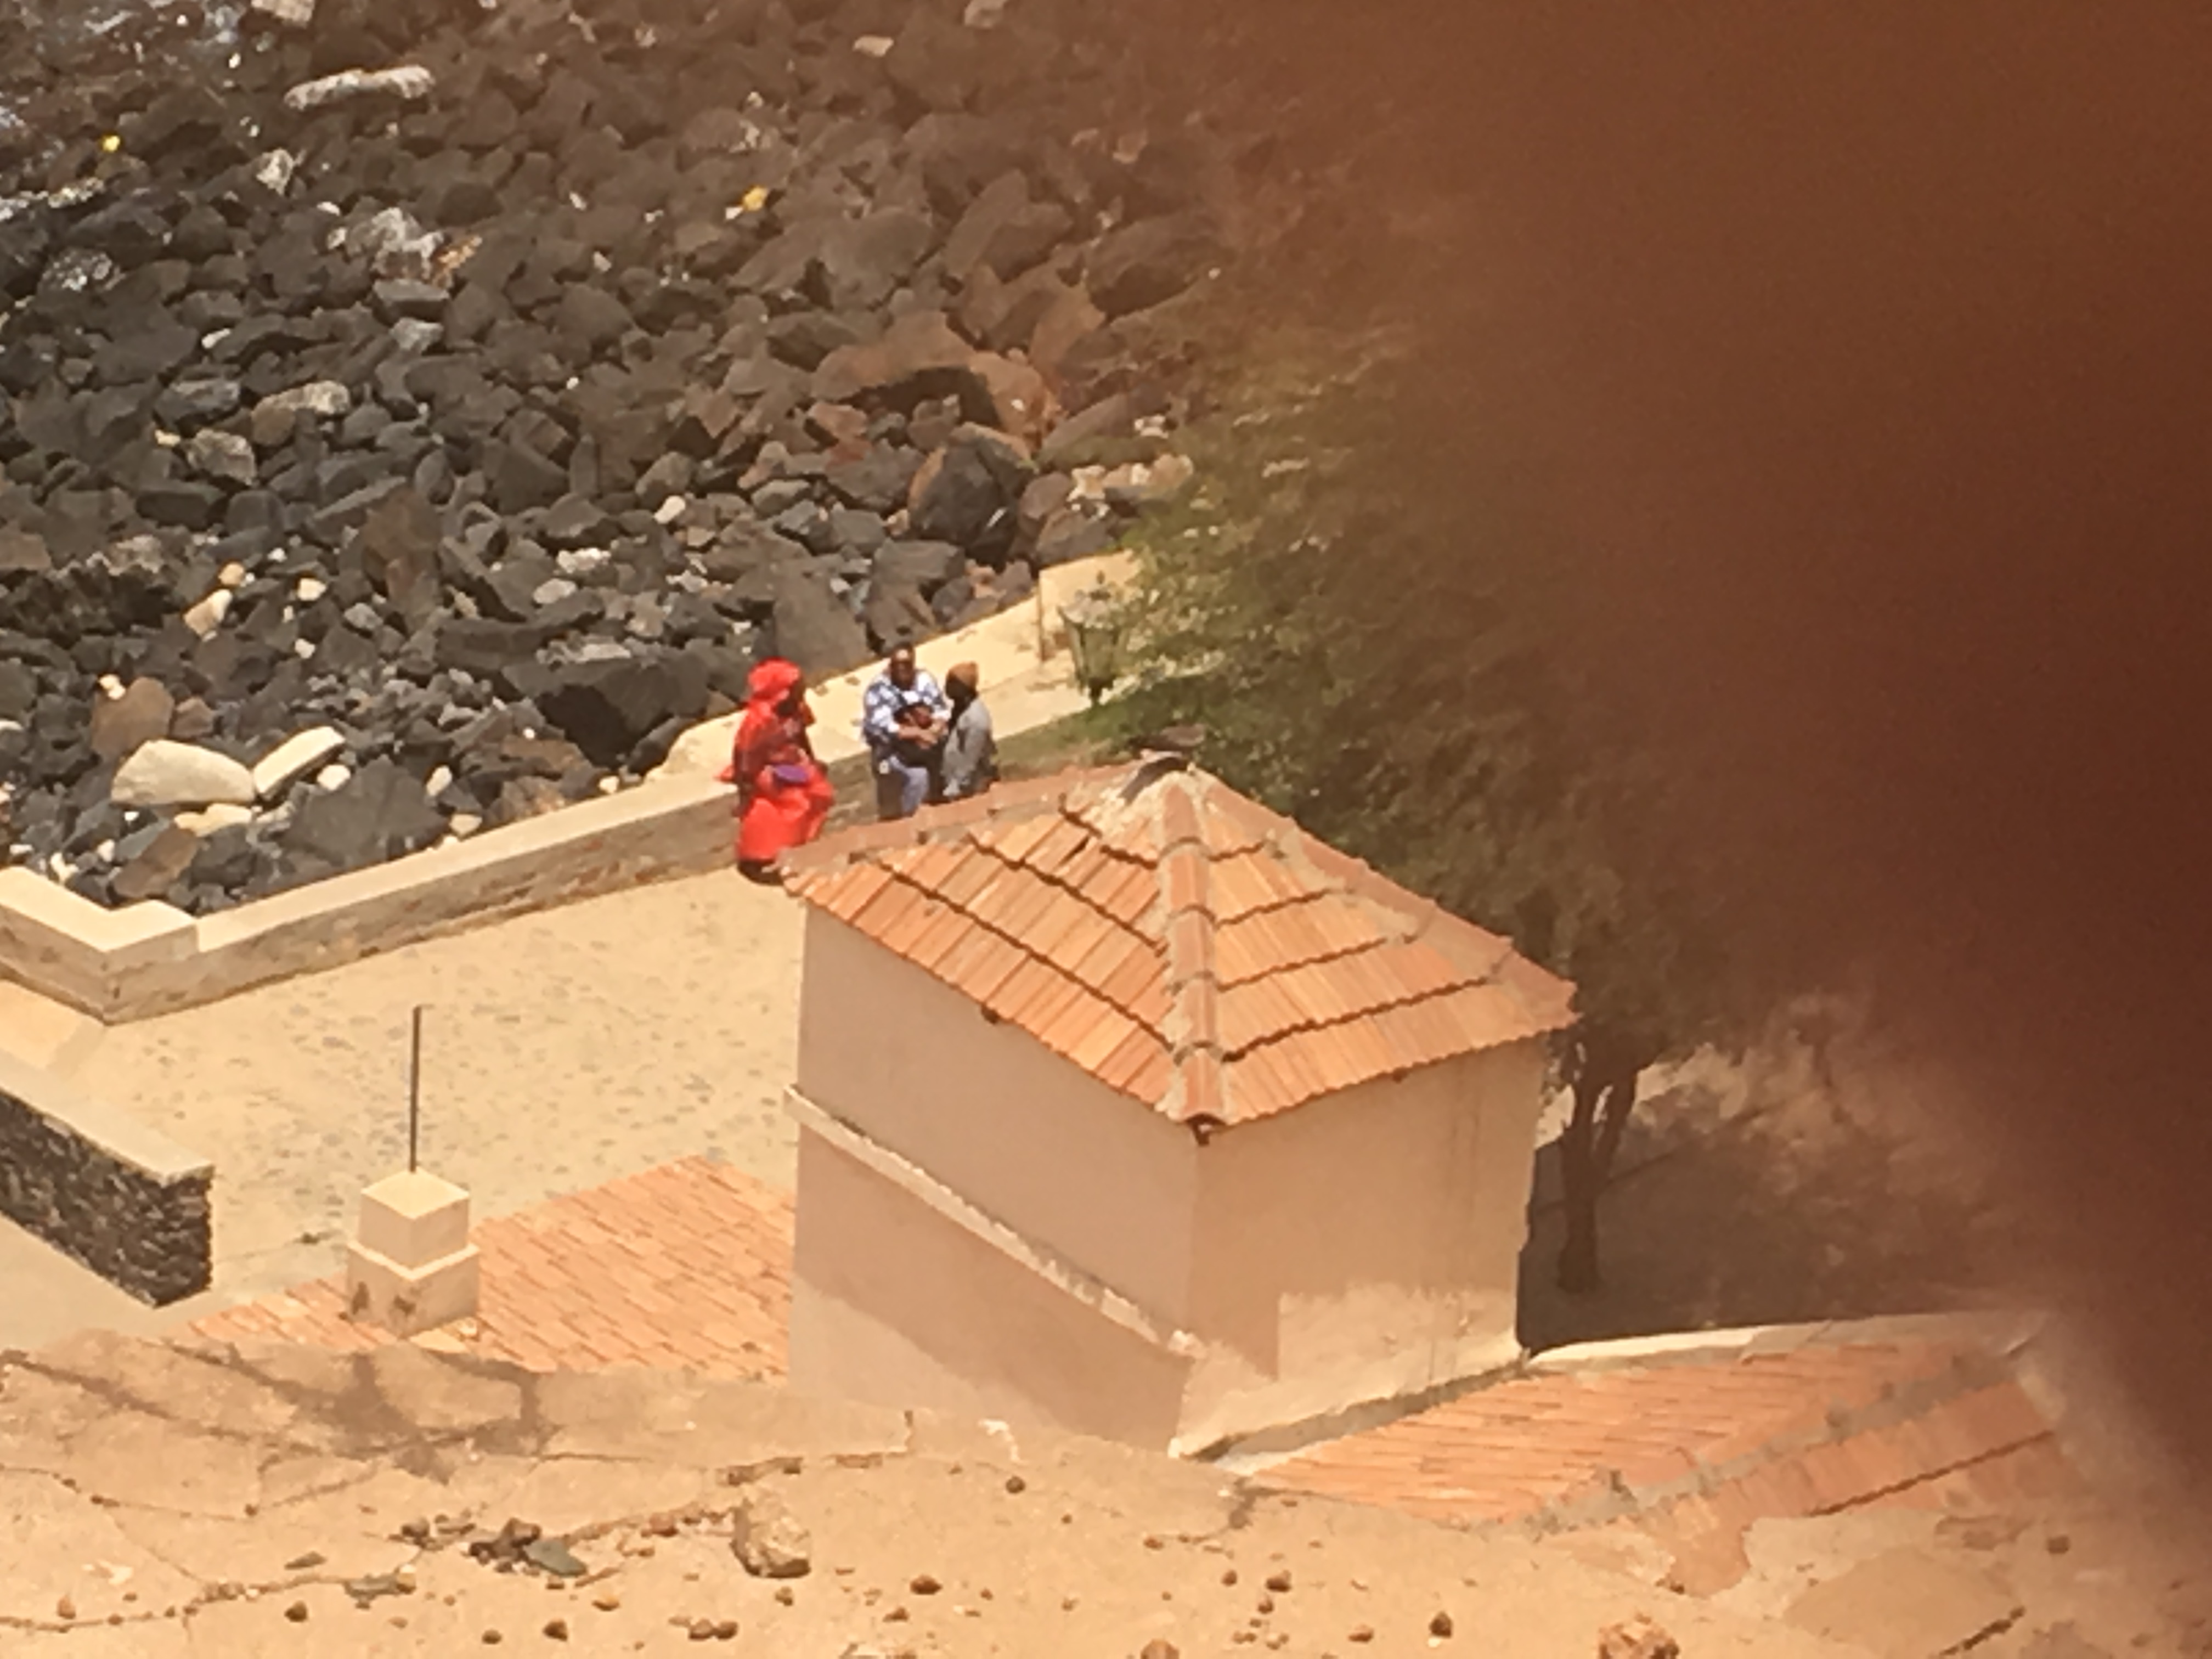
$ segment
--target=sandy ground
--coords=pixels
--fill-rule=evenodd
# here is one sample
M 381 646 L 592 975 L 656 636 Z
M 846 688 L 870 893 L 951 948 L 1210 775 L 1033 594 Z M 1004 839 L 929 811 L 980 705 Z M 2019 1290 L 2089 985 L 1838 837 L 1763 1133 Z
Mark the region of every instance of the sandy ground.
M 801 918 L 797 901 L 720 873 L 640 888 L 404 950 L 176 1015 L 88 1033 L 62 1015 L 33 1018 L 20 997 L 0 1007 L 3 1032 L 80 1085 L 216 1162 L 216 1291 L 154 1316 L 33 1239 L 0 1225 L 0 1347 L 33 1345 L 90 1322 L 141 1330 L 332 1272 L 361 1188 L 405 1163 L 408 1030 L 411 1008 L 426 1005 L 422 1163 L 471 1191 L 479 1215 L 495 1215 L 685 1155 L 708 1152 L 776 1185 L 792 1184 L 794 1139 L 779 1104 L 794 1064 Z

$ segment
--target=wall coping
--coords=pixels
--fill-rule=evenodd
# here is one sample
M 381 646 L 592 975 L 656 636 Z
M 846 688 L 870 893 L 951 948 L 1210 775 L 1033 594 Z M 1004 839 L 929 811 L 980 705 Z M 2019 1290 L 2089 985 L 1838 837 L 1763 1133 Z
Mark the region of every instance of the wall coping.
M 7 1094 L 82 1141 L 163 1185 L 212 1176 L 213 1162 L 111 1105 L 86 1096 L 51 1074 L 0 1051 L 0 1093 Z
M 346 872 L 197 919 L 160 900 L 106 908 L 21 866 L 0 869 L 0 975 L 106 1023 L 123 1023 L 218 1000 L 261 984 L 337 966 L 447 933 L 653 880 L 713 871 L 730 858 L 729 791 L 714 775 L 726 758 L 736 715 L 698 723 L 678 741 L 668 761 L 635 786 L 362 870 Z M 1042 572 L 1035 600 L 919 645 L 918 656 L 935 673 L 963 659 L 982 665 L 986 690 L 1004 690 L 1017 718 L 1000 722 L 1002 738 L 1055 717 L 1070 695 L 1053 663 L 1066 649 L 1057 611 L 1080 588 L 1128 581 L 1132 556 L 1112 552 Z M 817 753 L 833 766 L 863 753 L 857 730 L 863 690 L 878 671 L 873 662 L 814 687 Z

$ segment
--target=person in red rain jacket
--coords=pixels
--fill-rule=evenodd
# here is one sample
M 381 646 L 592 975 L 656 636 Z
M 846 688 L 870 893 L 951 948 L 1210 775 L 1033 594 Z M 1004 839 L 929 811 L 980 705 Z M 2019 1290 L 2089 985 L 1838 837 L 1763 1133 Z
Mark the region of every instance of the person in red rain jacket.
M 771 658 L 757 664 L 750 673 L 748 699 L 734 739 L 732 762 L 720 777 L 738 786 L 736 856 L 739 871 L 751 879 L 771 883 L 778 879 L 775 864 L 783 853 L 811 841 L 820 832 L 835 799 L 826 773 L 814 757 L 807 730 L 814 719 L 805 696 L 804 675 L 794 663 Z

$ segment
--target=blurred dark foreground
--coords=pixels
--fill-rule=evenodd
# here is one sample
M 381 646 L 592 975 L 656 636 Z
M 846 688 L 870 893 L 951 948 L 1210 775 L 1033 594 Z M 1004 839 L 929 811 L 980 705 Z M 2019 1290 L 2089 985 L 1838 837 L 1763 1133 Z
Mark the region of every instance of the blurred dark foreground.
M 2212 11 L 2139 2 L 2110 6 L 1409 5 L 1278 4 L 1156 22 L 1164 65 L 1200 103 L 1274 111 L 1287 164 L 1353 168 L 1362 192 L 1427 227 L 1419 290 L 1399 295 L 1428 330 L 1408 419 L 1461 419 L 1565 548 L 1578 665 L 1667 746 L 1695 787 L 1682 831 L 1725 850 L 1766 945 L 1874 966 L 1891 1026 L 1957 1066 L 2018 1190 L 2072 1270 L 2022 1291 L 2087 1309 L 2143 1401 L 2189 1455 L 2212 1466 L 2212 1115 L 2203 1060 L 2212 1022 L 2212 102 L 2198 95 Z M 1336 268 L 1387 283 L 1402 252 L 1346 224 Z

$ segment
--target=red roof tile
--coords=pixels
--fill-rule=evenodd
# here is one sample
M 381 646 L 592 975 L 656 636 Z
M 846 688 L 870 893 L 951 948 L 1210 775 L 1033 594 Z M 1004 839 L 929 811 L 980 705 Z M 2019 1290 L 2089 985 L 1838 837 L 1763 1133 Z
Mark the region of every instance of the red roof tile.
M 1195 769 L 1155 761 L 994 793 L 986 808 L 931 809 L 897 833 L 852 832 L 811 848 L 793 863 L 792 890 L 1125 1093 L 1175 1117 L 1248 1121 L 1382 1077 L 1559 1029 L 1571 1022 L 1571 988 L 1515 955 L 1500 938 L 1449 916 Z
M 1682 1557 L 1764 1516 L 1811 1516 L 1880 1503 L 1912 1503 L 1998 1459 L 2014 1459 L 2025 1486 L 2062 1486 L 2070 1473 L 2054 1449 L 2052 1426 L 1992 1352 L 1933 1340 L 1844 1343 L 1774 1352 L 1661 1359 L 1624 1370 L 1522 1376 L 1481 1388 L 1442 1406 L 1311 1449 L 1264 1473 L 1264 1483 L 1444 1520 L 1583 1525 L 1629 1516 Z

